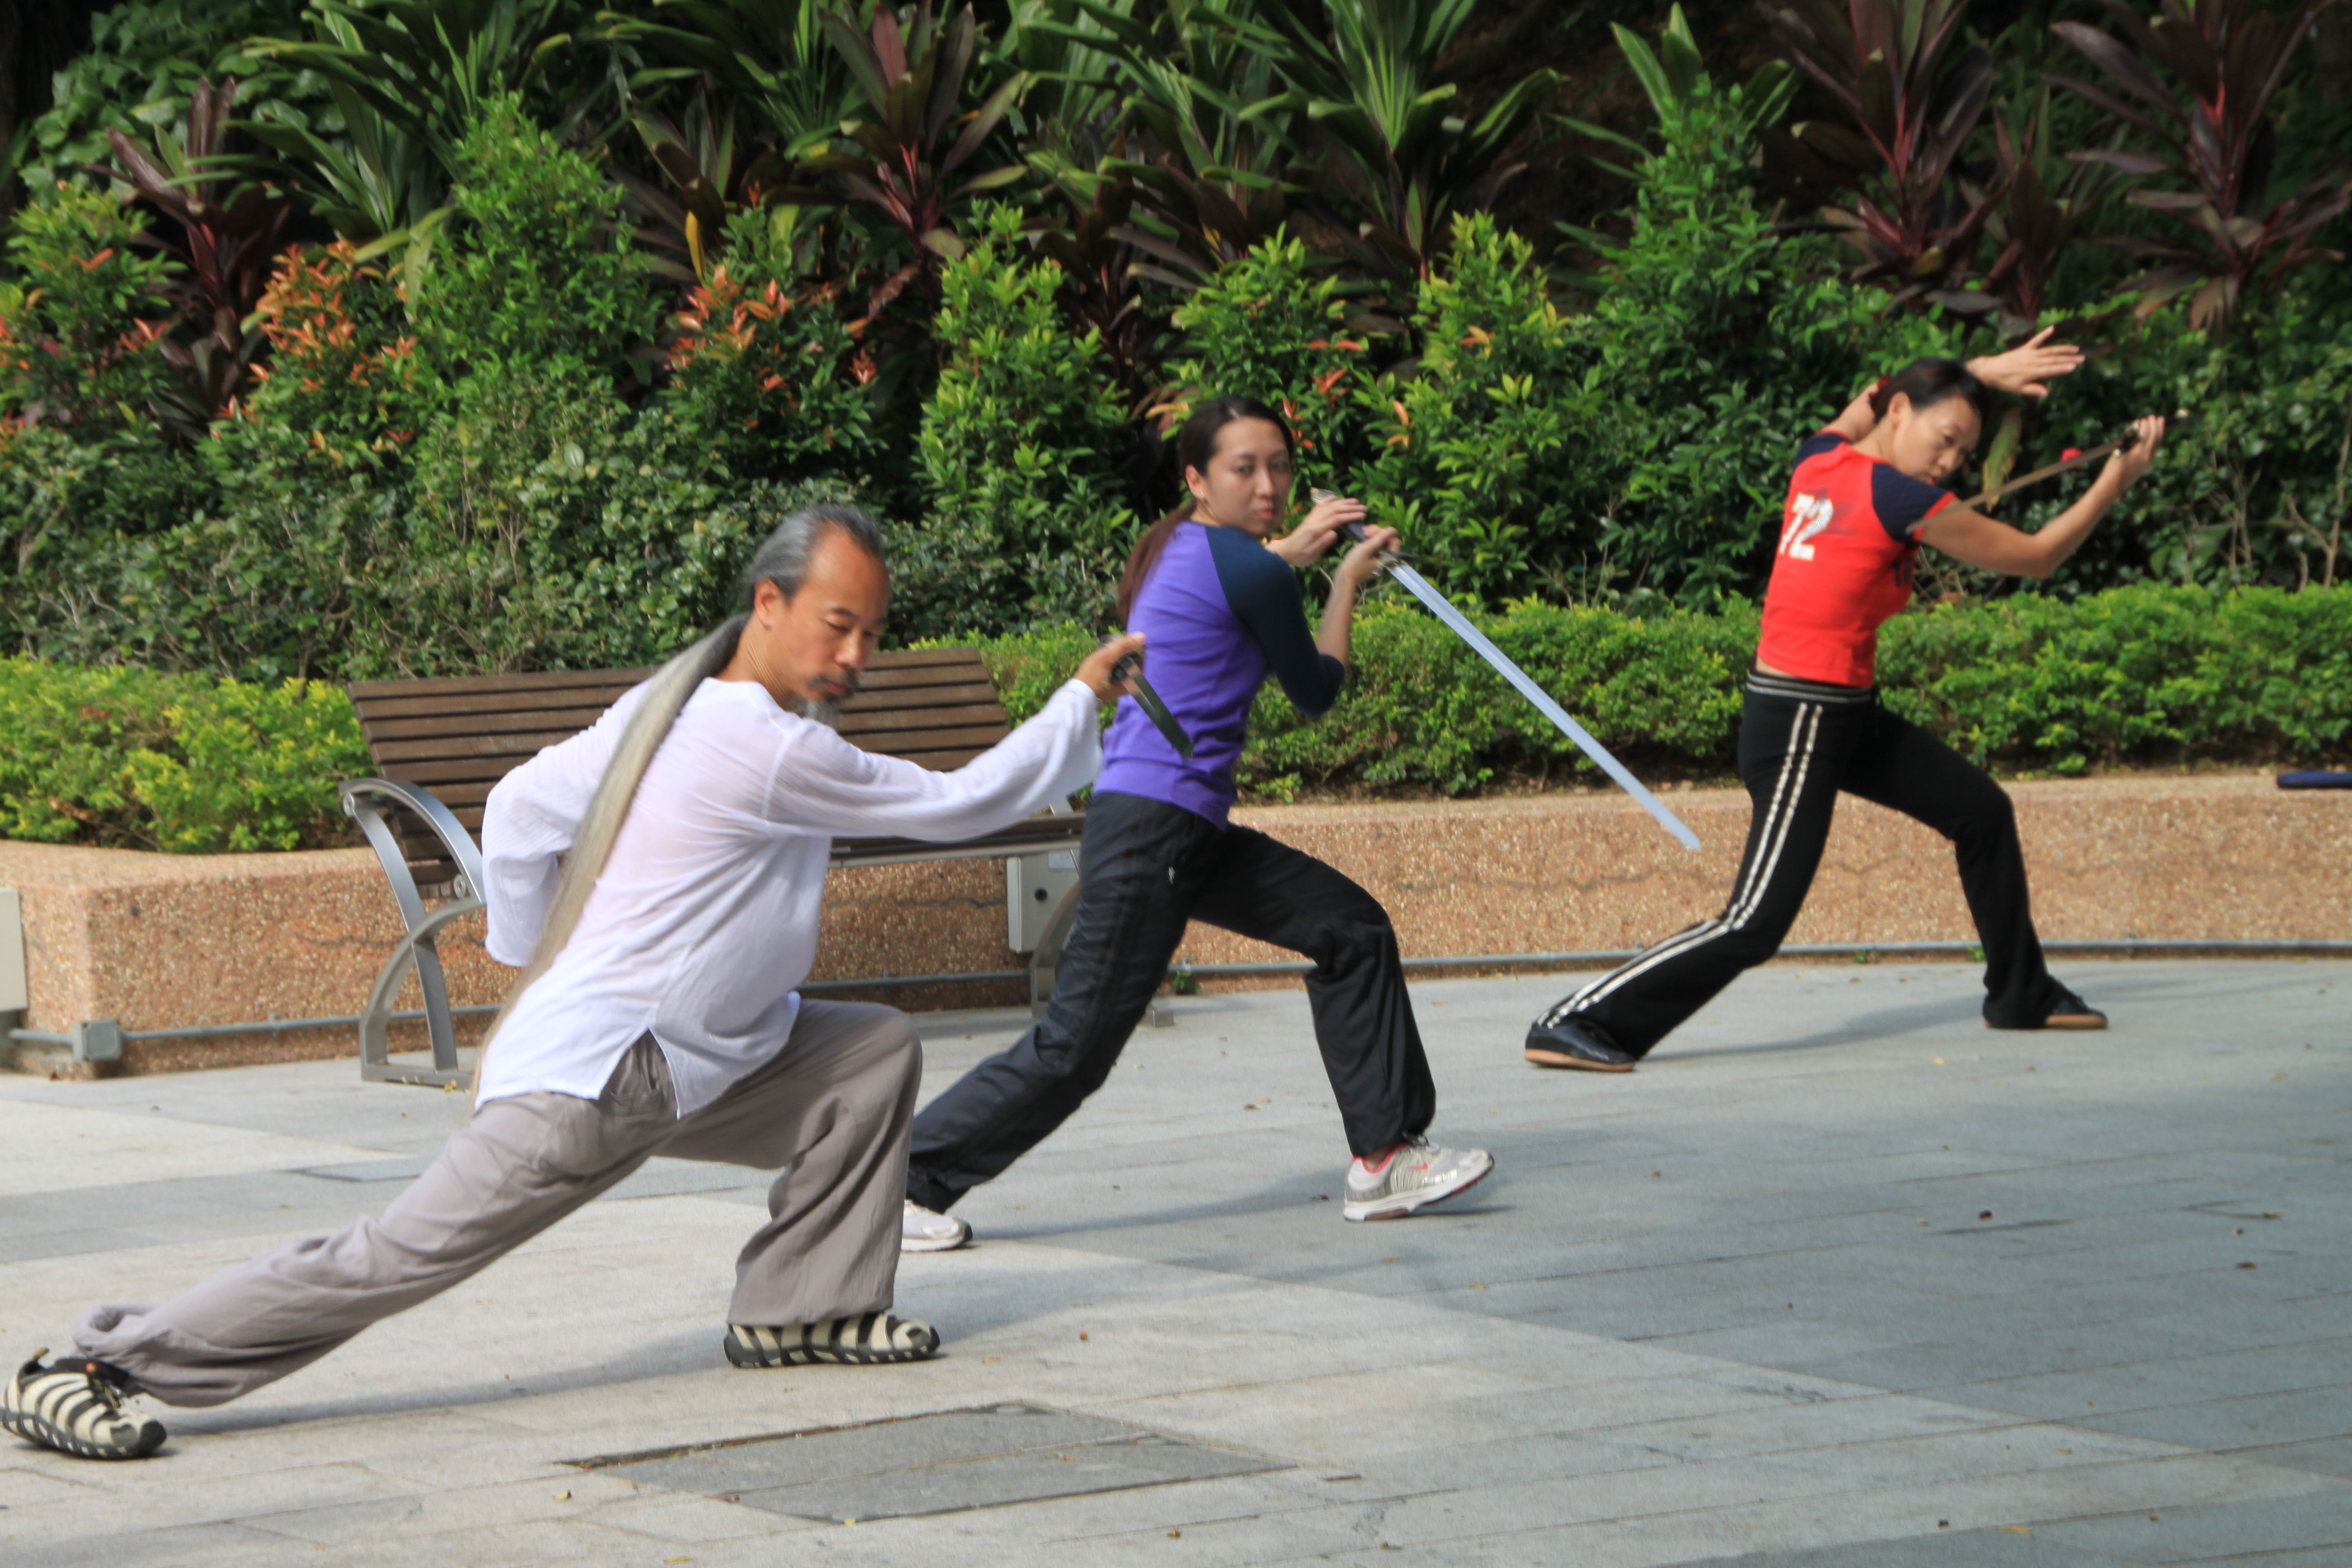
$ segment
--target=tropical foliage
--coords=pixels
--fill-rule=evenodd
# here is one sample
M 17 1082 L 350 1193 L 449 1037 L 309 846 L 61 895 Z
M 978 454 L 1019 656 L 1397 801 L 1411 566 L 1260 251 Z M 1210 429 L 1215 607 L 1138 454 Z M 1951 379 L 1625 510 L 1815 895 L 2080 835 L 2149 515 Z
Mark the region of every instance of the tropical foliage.
M 1283 408 L 1299 435 L 1302 481 L 1359 492 L 1405 530 L 1425 572 L 1465 602 L 1703 610 L 1757 594 L 1793 445 L 1873 376 L 1917 353 L 1972 353 L 2061 320 L 2097 354 L 2046 406 L 2003 411 L 1987 467 L 2037 466 L 2148 409 L 2196 409 L 2147 487 L 2044 593 L 2152 582 L 2294 586 L 2337 582 L 2352 479 L 2352 296 L 2345 266 L 2352 109 L 2321 50 L 2352 45 L 2343 12 L 2299 0 L 1776 1 L 1744 20 L 1638 1 L 1580 9 L 1526 0 L 138 0 L 106 10 L 23 126 L 0 126 L 19 181 L 0 262 L 0 653 L 203 670 L 256 679 L 642 662 L 716 617 L 746 538 L 795 497 L 855 494 L 887 518 L 899 570 L 901 634 L 971 636 L 1103 619 L 1128 542 L 1179 493 L 1166 434 L 1200 396 L 1242 391 Z M 2014 595 L 2018 585 L 1940 568 L 1932 595 Z M 2012 504 L 2030 526 L 2067 499 L 2057 485 Z
M 1981 311 L 1990 300 L 1954 286 L 1968 272 L 2000 191 L 1970 189 L 1954 179 L 1955 167 L 1989 103 L 1994 80 L 1991 51 L 1981 41 L 1959 47 L 1967 0 L 1857 0 L 1844 7 L 1828 0 L 1796 0 L 1769 13 L 1773 31 L 1798 68 L 1824 89 L 1843 111 L 1841 121 L 1811 121 L 1767 133 L 1767 145 L 1794 183 L 1835 204 L 1822 206 L 1823 216 L 1864 258 L 1853 276 L 1885 279 L 1897 301 L 1926 300 L 1955 311 Z

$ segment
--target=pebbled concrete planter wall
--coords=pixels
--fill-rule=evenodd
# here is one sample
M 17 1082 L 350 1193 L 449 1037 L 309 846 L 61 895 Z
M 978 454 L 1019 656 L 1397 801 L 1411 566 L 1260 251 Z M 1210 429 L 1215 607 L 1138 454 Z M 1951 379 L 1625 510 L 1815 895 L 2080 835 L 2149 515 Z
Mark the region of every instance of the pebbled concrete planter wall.
M 63 1035 L 83 1019 L 113 1019 L 129 1031 L 358 1013 L 402 927 L 375 857 L 368 849 L 190 857 L 0 841 L 0 884 L 22 893 L 29 1005 L 24 1026 Z M 1024 961 L 1004 947 L 1003 872 L 997 862 L 962 861 L 856 868 L 833 873 L 814 979 L 1019 969 Z M 356 1030 L 344 1027 L 184 1041 L 126 1041 L 119 1070 L 130 1074 L 357 1054 Z M 497 1003 L 510 974 L 484 951 L 479 915 L 447 929 L 438 942 L 456 1005 Z M 1000 1005 L 1025 1000 L 1025 982 L 840 993 L 916 1007 Z M 73 1070 L 61 1047 L 0 1046 L 0 1062 L 38 1071 Z M 394 1026 L 394 1048 L 426 1048 L 421 1024 Z M 459 1019 L 460 1043 L 471 1042 L 487 1020 Z M 400 1007 L 420 1005 L 412 978 Z
M 399 928 L 389 893 L 367 850 L 194 858 L 0 842 L 0 884 L 23 893 L 32 1027 L 65 1034 L 80 1019 L 114 1018 L 129 1030 L 357 1012 Z M 1746 833 L 1749 806 L 1739 791 L 1678 791 L 1667 797 L 1705 841 L 1703 852 L 1685 852 L 1627 802 L 1595 791 L 1454 803 L 1244 808 L 1236 818 L 1327 859 L 1364 885 L 1391 910 L 1408 956 L 1600 950 L 1641 946 L 1720 909 Z M 2012 786 L 2044 938 L 2352 938 L 2352 793 L 2283 793 L 2263 773 L 2038 783 Z M 1001 864 L 961 861 L 840 870 L 832 876 L 814 980 L 1021 968 L 1005 943 Z M 1792 942 L 1972 940 L 1948 846 L 1926 828 L 1851 798 L 1843 802 L 1812 897 Z M 146 1072 L 356 1053 L 354 1032 L 341 1029 L 204 1041 L 126 1043 L 121 1071 Z M 478 922 L 448 932 L 441 947 L 459 1004 L 496 1002 L 507 973 L 483 952 Z M 1019 1004 L 1026 986 L 995 982 L 865 993 L 910 1009 Z M 1195 923 L 1181 953 L 1196 963 L 1286 959 L 1280 951 Z M 53 1052 L 16 1052 L 26 1066 L 55 1068 Z
M 1703 840 L 1701 852 L 1685 851 L 1621 795 L 1593 792 L 1459 804 L 1257 808 L 1235 816 L 1344 869 L 1389 908 L 1407 956 L 1639 948 L 1721 910 L 1740 858 L 1751 810 L 1744 791 L 1679 790 L 1664 796 Z M 2269 773 L 2141 777 L 2011 784 L 2040 931 L 2044 939 L 2352 939 L 2352 792 L 2280 792 Z M 1844 796 L 1811 897 L 1789 940 L 1793 943 L 1975 940 L 1948 843 L 1908 817 Z M 1183 952 L 1193 963 L 1253 962 L 1291 956 L 1195 922 Z

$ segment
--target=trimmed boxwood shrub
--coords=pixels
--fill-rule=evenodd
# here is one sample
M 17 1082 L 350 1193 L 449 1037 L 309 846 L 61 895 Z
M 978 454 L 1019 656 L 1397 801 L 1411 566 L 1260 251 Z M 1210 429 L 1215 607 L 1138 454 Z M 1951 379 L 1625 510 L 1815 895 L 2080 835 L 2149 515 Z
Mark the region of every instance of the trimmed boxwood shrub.
M 2000 772 L 2077 774 L 2095 767 L 2196 762 L 2322 763 L 2352 753 L 2352 590 L 2209 589 L 2141 584 L 2070 601 L 2027 595 L 1961 606 L 1923 607 L 1890 622 L 1882 633 L 1880 673 L 1889 706 L 1929 727 L 1963 752 Z M 1359 619 L 1349 689 L 1323 721 L 1309 724 L 1272 688 L 1259 697 L 1239 775 L 1259 793 L 1284 799 L 1304 786 L 1413 784 L 1464 795 L 1496 779 L 1600 774 L 1461 643 L 1414 605 L 1391 602 L 1369 606 Z M 1756 646 L 1758 609 L 1735 599 L 1708 613 L 1675 609 L 1646 617 L 1528 603 L 1477 619 L 1499 645 L 1633 766 L 1657 776 L 1727 776 L 1734 768 L 1741 679 Z M 1011 711 L 1023 718 L 1039 707 L 1093 640 L 1080 630 L 1056 628 L 982 644 Z
M 2036 596 L 1918 610 L 1890 622 L 1881 638 L 1885 701 L 1998 771 L 2076 774 L 2099 766 L 2205 762 L 2338 763 L 2352 756 L 2352 589 L 2212 591 L 2139 585 L 2068 602 Z M 370 768 L 355 720 L 340 688 L 299 680 L 267 686 L 133 669 L 55 666 L 21 657 L 0 662 L 0 837 L 194 852 L 302 847 L 339 840 L 334 784 Z M 1321 722 L 1308 722 L 1272 687 L 1260 696 L 1239 776 L 1256 799 L 1292 799 L 1304 790 L 1354 786 L 1471 793 L 1496 781 L 1596 780 L 1599 773 L 1464 646 L 1414 605 L 1375 601 L 1359 616 L 1349 689 Z M 1735 599 L 1711 614 L 1673 608 L 1647 617 L 1529 603 L 1480 619 L 1492 637 L 1612 749 L 1650 777 L 1726 778 L 1734 767 L 1741 680 L 1757 639 L 1756 608 Z M 1035 713 L 1096 643 L 1087 627 L 1063 624 L 979 643 L 1014 719 Z

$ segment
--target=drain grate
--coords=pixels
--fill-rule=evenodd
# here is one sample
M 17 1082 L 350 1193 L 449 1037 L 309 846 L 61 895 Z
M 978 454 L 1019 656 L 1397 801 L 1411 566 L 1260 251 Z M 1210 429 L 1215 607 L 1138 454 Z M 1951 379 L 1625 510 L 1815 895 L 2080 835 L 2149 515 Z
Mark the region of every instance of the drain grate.
M 635 1481 L 806 1519 L 839 1522 L 945 1513 L 1014 1503 L 1280 1469 L 1287 1465 L 1260 1456 L 1190 1442 L 1127 1424 L 1017 1403 L 824 1430 L 753 1437 L 678 1450 L 575 1461 Z

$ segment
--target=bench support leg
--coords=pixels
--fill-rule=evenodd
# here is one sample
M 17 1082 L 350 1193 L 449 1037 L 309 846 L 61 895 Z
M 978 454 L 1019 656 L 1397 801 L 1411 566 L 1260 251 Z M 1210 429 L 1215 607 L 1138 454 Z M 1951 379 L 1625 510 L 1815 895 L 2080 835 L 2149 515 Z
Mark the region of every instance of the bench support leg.
M 1074 884 L 1066 889 L 1042 929 L 1030 965 L 1031 1010 L 1034 1018 L 1043 1018 L 1058 976 L 1063 956 L 1075 923 L 1079 899 L 1079 889 Z
M 344 811 L 359 826 L 378 856 L 406 931 L 381 970 L 360 1022 L 362 1080 L 440 1087 L 460 1085 L 467 1076 L 459 1069 L 447 990 L 436 944 L 438 932 L 454 920 L 484 908 L 478 891 L 483 885 L 481 858 L 470 837 L 442 803 L 419 785 L 374 778 L 344 782 L 340 793 Z M 455 897 L 428 913 L 400 843 L 384 816 L 386 808 L 404 809 L 425 823 L 458 868 Z M 411 966 L 418 977 L 435 1062 L 433 1069 L 392 1067 L 389 1061 L 388 1029 L 394 1003 Z
M 482 908 L 479 900 L 464 899 L 448 900 L 426 915 L 401 939 L 381 970 L 359 1023 L 362 1080 L 445 1088 L 464 1083 L 470 1075 L 460 1068 L 454 1035 L 454 1024 L 435 939 L 443 927 Z M 417 973 L 434 1058 L 433 1068 L 395 1066 L 389 1061 L 388 1030 L 394 1002 L 412 964 Z

